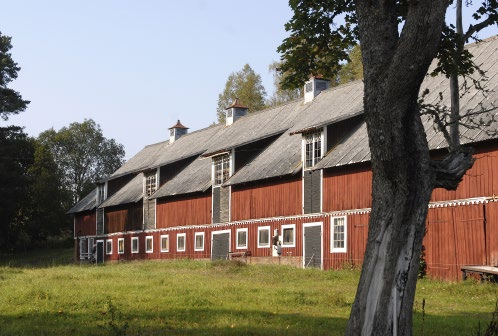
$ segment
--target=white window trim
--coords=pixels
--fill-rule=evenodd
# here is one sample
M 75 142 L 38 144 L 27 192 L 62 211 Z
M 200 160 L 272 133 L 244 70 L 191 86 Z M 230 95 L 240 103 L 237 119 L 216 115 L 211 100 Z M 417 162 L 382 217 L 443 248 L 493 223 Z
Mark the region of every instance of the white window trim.
M 161 235 L 160 238 L 160 246 L 161 252 L 169 252 L 169 235 Z M 168 241 L 168 247 L 165 249 L 163 249 L 163 245 L 162 242 L 165 237 Z
M 125 251 L 124 238 L 118 238 L 118 254 L 124 254 Z M 123 250 L 121 252 L 119 248 L 120 246 L 120 242 L 122 242 L 123 246 Z
M 204 251 L 205 241 L 205 233 L 203 232 L 196 232 L 194 236 L 194 251 Z M 197 238 L 198 236 L 202 236 L 202 248 L 199 248 L 196 246 L 197 242 Z
M 139 238 L 137 237 L 131 237 L 131 254 L 132 252 L 134 254 L 139 253 Z M 136 241 L 137 243 L 137 247 L 136 251 L 134 250 L 133 249 L 133 242 Z
M 241 228 L 236 230 L 236 249 L 248 249 L 248 228 Z M 245 240 L 245 246 L 243 246 L 239 245 L 238 237 L 238 233 L 240 232 L 244 232 L 246 233 Z M 259 229 L 258 231 L 258 241 L 259 239 Z
M 185 252 L 186 250 L 186 233 L 179 233 L 181 234 L 177 234 L 177 238 L 176 247 L 177 252 Z M 180 237 L 183 237 L 184 241 L 184 244 L 183 249 L 179 249 L 178 246 L 178 242 Z
M 282 247 L 295 247 L 296 241 L 296 225 L 294 224 L 284 224 L 286 225 L 281 225 L 282 244 Z M 291 244 L 287 243 L 287 245 L 284 241 L 284 230 L 291 228 L 293 229 L 293 243 Z
M 221 186 L 227 180 L 233 175 L 234 169 L 233 165 L 234 161 L 234 155 L 233 151 L 228 152 L 222 153 L 212 157 L 212 183 L 213 187 Z M 224 156 L 228 156 L 228 166 L 229 164 L 228 175 L 226 179 L 225 179 L 220 183 L 216 183 L 216 160 L 224 158 L 222 157 Z
M 113 246 L 112 246 L 113 244 L 112 239 L 107 239 L 105 245 L 106 254 L 108 255 L 112 255 L 113 251 L 111 250 L 113 250 Z M 108 249 L 108 245 L 110 242 L 110 249 Z
M 262 227 L 258 227 L 258 238 L 257 236 L 258 242 L 258 248 L 270 248 L 271 246 L 271 237 L 270 226 L 260 226 Z M 260 242 L 260 231 L 262 231 L 267 229 L 268 233 L 269 240 L 267 245 L 261 245 Z
M 330 220 L 331 229 L 330 227 L 331 237 L 330 243 L 331 249 L 331 253 L 346 253 L 347 251 L 347 216 L 339 216 L 337 217 L 331 217 Z M 334 233 L 335 229 L 334 220 L 339 218 L 343 218 L 344 220 L 344 234 L 343 232 L 344 238 L 344 247 L 338 248 L 334 248 Z
M 145 245 L 146 253 L 153 253 L 154 249 L 154 243 L 153 236 L 146 236 L 145 239 Z M 146 243 L 150 240 L 151 242 L 151 248 L 150 251 L 147 247 L 148 244 Z
M 302 133 L 302 157 L 303 175 L 305 170 L 308 170 L 313 168 L 319 161 L 315 163 L 315 159 L 313 157 L 313 165 L 309 167 L 306 167 L 306 135 Z M 321 152 L 320 161 L 323 159 L 326 153 L 325 150 L 326 149 L 327 127 L 324 127 L 320 130 L 316 131 L 312 134 L 320 132 Z

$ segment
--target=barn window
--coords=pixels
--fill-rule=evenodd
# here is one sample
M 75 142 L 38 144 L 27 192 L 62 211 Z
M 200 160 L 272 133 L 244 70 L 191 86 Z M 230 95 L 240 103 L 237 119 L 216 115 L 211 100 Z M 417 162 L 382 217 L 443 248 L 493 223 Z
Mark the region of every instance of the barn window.
M 146 253 L 153 253 L 153 236 L 147 236 L 145 242 L 146 249 Z
M 331 219 L 332 226 L 331 235 L 331 252 L 346 252 L 346 246 L 347 230 L 346 217 L 335 217 Z
M 118 254 L 124 254 L 124 238 L 118 238 Z
M 169 235 L 161 235 L 160 239 L 161 241 L 161 252 L 168 252 L 169 250 Z
M 106 254 L 112 254 L 112 239 L 108 239 L 107 241 L 106 239 Z
M 132 237 L 131 240 L 131 247 L 132 245 L 131 252 L 134 253 L 138 253 L 139 251 L 139 242 L 138 237 Z
M 295 224 L 289 224 L 285 225 L 282 225 L 282 246 L 285 247 L 295 247 Z
M 321 160 L 322 156 L 322 133 L 320 130 L 319 132 L 311 133 L 304 136 L 304 142 L 305 146 L 304 150 L 305 160 L 304 159 L 305 165 L 305 169 L 310 168 L 317 164 Z
M 237 229 L 236 234 L 237 238 L 236 243 L 236 248 L 239 249 L 247 249 L 248 234 L 248 230 L 247 228 L 243 228 L 241 229 Z
M 186 234 L 184 233 L 177 235 L 177 251 L 180 252 L 184 252 L 186 249 Z
M 195 233 L 195 243 L 194 250 L 197 251 L 203 251 L 204 249 L 204 232 L 199 232 Z
M 80 239 L 80 259 L 83 259 L 87 257 L 88 255 L 88 248 L 87 239 Z
M 146 177 L 145 186 L 145 190 L 146 196 L 150 196 L 155 192 L 157 188 L 156 177 L 156 172 L 149 174 Z
M 265 226 L 263 227 L 258 227 L 258 247 L 261 248 L 270 247 L 270 228 L 269 226 Z
M 214 185 L 220 185 L 227 180 L 230 176 L 230 158 L 228 154 L 224 154 L 213 158 L 214 170 Z

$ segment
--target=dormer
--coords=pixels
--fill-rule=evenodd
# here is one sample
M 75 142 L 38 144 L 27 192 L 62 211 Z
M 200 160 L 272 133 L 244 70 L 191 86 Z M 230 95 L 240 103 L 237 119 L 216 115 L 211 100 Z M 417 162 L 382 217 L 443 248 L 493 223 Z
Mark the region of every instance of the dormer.
M 177 140 L 182 136 L 186 134 L 187 134 L 188 128 L 181 124 L 180 120 L 178 120 L 176 124 L 169 128 L 170 132 L 170 138 L 169 142 L 172 143 Z
M 228 126 L 232 124 L 239 118 L 246 115 L 248 110 L 249 109 L 240 103 L 238 98 L 236 98 L 234 102 L 228 107 L 224 110 L 226 110 L 226 125 Z
M 305 83 L 304 90 L 304 103 L 308 103 L 312 101 L 320 92 L 325 90 L 329 88 L 330 86 L 330 81 L 326 79 L 314 77 L 312 77 Z
M 302 134 L 302 152 L 303 164 L 304 170 L 311 169 L 323 158 L 325 152 L 326 146 L 326 129 L 319 128 L 312 131 L 307 132 Z

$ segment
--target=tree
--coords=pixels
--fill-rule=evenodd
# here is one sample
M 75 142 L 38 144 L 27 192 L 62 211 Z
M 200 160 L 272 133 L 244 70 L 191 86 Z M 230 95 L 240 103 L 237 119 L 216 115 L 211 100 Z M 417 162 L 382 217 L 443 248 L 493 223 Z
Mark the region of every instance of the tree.
M 281 70 L 281 63 L 276 61 L 269 65 L 269 70 L 273 75 L 274 88 L 274 92 L 267 102 L 267 106 L 277 106 L 286 102 L 298 99 L 303 96 L 303 88 L 301 87 L 293 89 L 284 89 L 281 84 L 282 80 L 285 75 Z
M 431 160 L 421 117 L 418 99 L 420 87 L 434 57 L 450 47 L 445 41 L 445 12 L 452 1 L 432 0 L 379 2 L 375 1 L 289 0 L 294 16 L 285 26 L 290 35 L 277 49 L 282 52 L 283 70 L 293 74 L 282 83 L 287 87 L 298 87 L 312 74 L 324 74 L 333 79 L 338 72 L 340 63 L 347 59 L 346 49 L 358 40 L 361 44 L 364 75 L 364 112 L 371 154 L 372 176 L 372 206 L 367 244 L 361 276 L 346 333 L 350 335 L 384 335 L 388 334 L 411 335 L 412 314 L 418 269 L 429 199 L 433 189 L 439 187 L 455 189 L 466 170 L 472 166 L 471 151 L 454 147 L 442 161 Z M 496 22 L 497 1 L 486 1 L 476 12 L 475 20 L 482 20 L 473 26 L 479 28 Z M 463 68 L 468 65 L 468 56 L 461 58 L 450 57 L 441 62 Z M 458 168 L 452 171 L 446 168 L 452 165 Z
M 348 54 L 349 62 L 341 66 L 338 75 L 338 84 L 346 84 L 346 83 L 358 80 L 363 79 L 363 66 L 361 58 L 361 48 L 359 44 L 357 44 L 349 50 Z
M 223 92 L 219 95 L 217 109 L 217 118 L 219 123 L 225 122 L 225 109 L 233 103 L 237 97 L 249 110 L 249 112 L 254 112 L 263 109 L 265 106 L 266 91 L 262 84 L 262 81 L 260 75 L 256 74 L 248 64 L 245 64 L 242 70 L 238 72 L 231 73 L 228 78 Z
M 54 158 L 61 175 L 63 184 L 70 192 L 73 204 L 86 194 L 94 187 L 94 183 L 113 172 L 123 164 L 123 158 L 125 153 L 122 145 L 117 143 L 114 139 L 108 139 L 104 137 L 100 126 L 90 119 L 80 123 L 75 122 L 70 124 L 69 127 L 64 127 L 57 132 L 51 129 L 41 133 L 38 139 L 40 143 L 47 147 Z
M 4 120 L 8 120 L 9 114 L 17 114 L 25 110 L 30 101 L 23 100 L 20 94 L 16 91 L 6 86 L 16 78 L 17 78 L 17 74 L 20 68 L 13 60 L 9 52 L 12 47 L 11 42 L 11 37 L 5 36 L 0 31 L 0 117 Z

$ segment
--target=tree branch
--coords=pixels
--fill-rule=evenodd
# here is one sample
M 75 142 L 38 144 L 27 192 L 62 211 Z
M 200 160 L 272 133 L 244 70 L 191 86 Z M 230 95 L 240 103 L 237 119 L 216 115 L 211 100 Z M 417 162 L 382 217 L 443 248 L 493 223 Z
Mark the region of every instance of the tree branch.
M 472 167 L 475 160 L 472 156 L 474 152 L 473 148 L 467 147 L 461 147 L 458 149 L 451 152 L 441 160 L 434 160 L 430 163 L 434 173 L 434 180 L 433 182 L 434 188 L 443 188 L 447 190 L 456 190 L 466 172 Z

